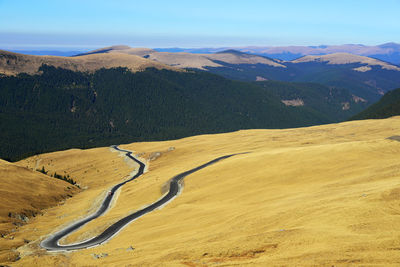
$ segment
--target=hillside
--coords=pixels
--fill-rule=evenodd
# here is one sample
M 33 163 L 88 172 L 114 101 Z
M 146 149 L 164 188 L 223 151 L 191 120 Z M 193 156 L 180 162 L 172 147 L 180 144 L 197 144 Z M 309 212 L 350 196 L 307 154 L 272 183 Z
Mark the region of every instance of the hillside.
M 368 106 L 368 101 L 352 94 L 348 90 L 332 87 L 330 88 L 326 86 L 314 83 L 293 83 L 274 81 L 260 81 L 255 83 L 268 91 L 278 96 L 284 104 L 288 106 L 302 107 L 311 111 L 318 111 L 329 116 L 326 118 L 335 122 L 346 120 L 354 114 L 363 110 Z M 335 116 L 330 115 L 335 113 Z
M 352 120 L 367 119 L 378 119 L 387 118 L 392 116 L 396 116 L 400 115 L 400 89 L 395 89 L 397 90 L 390 91 L 383 96 L 379 101 L 360 113 L 356 115 L 351 118 Z
M 14 239 L 14 232 L 34 218 L 44 213 L 44 209 L 60 204 L 60 202 L 78 192 L 78 188 L 68 183 L 29 169 L 24 166 L 20 166 L 1 160 L 0 161 L 0 185 L 1 183 L 0 193 L 0 262 L 6 261 L 16 258 L 18 254 L 11 250 L 27 243 L 22 239 Z
M 205 72 L 181 72 L 152 69 L 134 73 L 122 68 L 99 70 L 93 73 L 77 72 L 42 65 L 40 75 L 22 75 L 0 78 L 0 157 L 12 160 L 20 159 L 33 154 L 77 147 L 84 148 L 109 145 L 119 143 L 148 140 L 166 140 L 199 134 L 224 132 L 252 128 L 278 128 L 299 127 L 338 121 L 346 115 L 349 111 L 339 112 L 334 109 L 330 112 L 324 113 L 310 106 L 302 107 L 286 106 L 276 94 L 256 84 L 230 80 Z M 351 107 L 354 113 L 359 112 L 354 102 Z M 321 107 L 331 103 L 321 103 Z
M 193 168 L 220 156 L 236 153 L 249 152 L 229 158 L 188 176 L 182 193 L 167 205 L 133 222 L 107 243 L 97 247 L 66 253 L 47 253 L 38 248 L 39 241 L 57 229 L 80 216 L 97 202 L 96 196 L 107 190 L 112 182 L 118 180 L 113 170 L 117 168 L 123 178 L 125 163 L 110 165 L 113 157 L 118 160 L 118 155 L 107 149 L 63 151 L 39 156 L 44 164 L 50 163 L 79 177 L 81 185 L 95 185 L 98 179 L 101 185 L 94 187 L 90 186 L 87 190 L 33 221 L 14 235 L 16 239 L 26 238 L 33 241 L 18 249 L 21 259 L 11 265 L 17 266 L 92 265 L 175 266 L 220 265 L 278 266 L 287 265 L 316 266 L 369 265 L 394 266 L 399 264 L 398 243 L 399 222 L 397 209 L 400 204 L 398 182 L 400 178 L 398 156 L 400 152 L 400 142 L 388 138 L 398 135 L 400 117 L 390 119 L 359 121 L 304 128 L 280 130 L 248 130 L 223 134 L 196 136 L 173 141 L 136 143 L 121 146 L 147 158 L 157 151 L 161 155 L 150 163 L 149 171 L 135 182 L 126 184 L 119 194 L 118 200 L 106 215 L 91 223 L 69 237 L 69 241 L 87 238 L 99 232 L 112 222 L 152 202 L 163 194 L 162 187 L 175 175 Z M 23 166 L 36 160 L 32 158 L 19 162 Z
M 125 67 L 133 71 L 140 71 L 150 67 L 161 69 L 174 69 L 170 67 L 135 55 L 119 54 L 95 53 L 88 55 L 84 55 L 76 57 L 46 56 L 38 56 L 26 55 L 0 50 L 0 74 L 10 75 L 14 75 L 22 73 L 35 74 L 39 74 L 39 69 L 43 64 L 75 71 L 85 71 L 92 72 L 102 68 Z

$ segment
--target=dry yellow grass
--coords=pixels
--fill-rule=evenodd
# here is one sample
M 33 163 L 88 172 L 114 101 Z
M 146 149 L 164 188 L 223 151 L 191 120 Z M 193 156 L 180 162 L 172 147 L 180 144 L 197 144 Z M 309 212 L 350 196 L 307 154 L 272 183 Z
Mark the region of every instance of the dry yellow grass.
M 348 122 L 339 124 L 284 130 L 249 130 L 223 134 L 197 136 L 174 141 L 135 143 L 121 146 L 128 149 L 146 153 L 141 157 L 147 157 L 153 152 L 162 152 L 161 156 L 150 163 L 149 171 L 137 180 L 124 186 L 114 207 L 103 217 L 87 225 L 70 237 L 70 241 L 81 239 L 100 232 L 104 226 L 153 201 L 162 195 L 160 188 L 174 175 L 190 169 L 222 155 L 241 152 L 251 152 L 229 158 L 186 177 L 183 193 L 166 206 L 133 222 L 106 244 L 93 248 L 66 253 L 48 253 L 38 248 L 39 241 L 45 236 L 88 211 L 96 201 L 96 197 L 132 169 L 107 148 L 87 150 L 74 150 L 40 155 L 42 162 L 50 161 L 54 166 L 61 167 L 79 177 L 81 184 L 90 186 L 87 190 L 70 199 L 62 206 L 55 207 L 23 228 L 15 235 L 36 241 L 19 249 L 22 259 L 13 264 L 17 266 L 49 266 L 53 265 L 92 266 L 104 265 L 115 266 L 322 266 L 370 265 L 395 266 L 400 265 L 400 179 L 400 141 L 386 139 L 391 136 L 400 135 L 400 116 L 391 119 Z M 23 165 L 33 164 L 37 159 L 32 158 L 19 163 Z M 97 260 L 92 254 L 108 253 Z M 132 245 L 135 250 L 127 250 Z
M 0 238 L 0 262 L 15 258 L 17 254 L 11 250 L 24 244 L 24 238 L 14 238 L 14 233 L 19 227 L 32 219 L 32 217 L 41 215 L 43 209 L 56 205 L 69 196 L 71 196 L 78 191 L 77 188 L 66 182 L 52 178 L 41 173 L 1 160 L 0 161 L 0 234 L 2 238 Z

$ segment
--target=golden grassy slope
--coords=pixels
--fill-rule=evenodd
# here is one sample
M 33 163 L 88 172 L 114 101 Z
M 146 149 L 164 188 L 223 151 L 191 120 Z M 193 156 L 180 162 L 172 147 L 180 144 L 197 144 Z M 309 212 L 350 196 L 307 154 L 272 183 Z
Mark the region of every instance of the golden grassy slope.
M 60 180 L 52 178 L 38 172 L 1 160 L 0 161 L 0 233 L 2 237 L 0 240 L 0 262 L 15 257 L 15 253 L 10 250 L 24 244 L 24 239 L 18 238 L 14 238 L 14 232 L 22 225 L 29 221 L 32 217 L 42 214 L 41 210 L 58 204 L 62 200 L 78 191 L 76 187 L 70 184 Z
M 15 264 L 23 266 L 39 266 L 68 264 L 74 266 L 93 266 L 103 264 L 113 266 L 228 266 L 233 265 L 266 266 L 277 265 L 316 266 L 371 265 L 398 266 L 400 262 L 400 207 L 400 142 L 386 138 L 400 134 L 400 117 L 383 120 L 359 121 L 305 128 L 280 130 L 248 130 L 225 134 L 197 136 L 174 141 L 137 143 L 121 146 L 125 148 L 146 153 L 143 158 L 156 151 L 163 152 L 161 157 L 150 163 L 150 171 L 134 182 L 125 185 L 114 208 L 96 222 L 92 222 L 69 238 L 74 241 L 102 231 L 103 226 L 151 202 L 161 196 L 160 188 L 173 176 L 222 155 L 241 152 L 251 152 L 235 156 L 208 167 L 185 178 L 185 186 L 182 194 L 166 206 L 133 222 L 108 243 L 94 248 L 67 253 L 47 253 L 36 248 L 40 238 L 84 212 L 95 202 L 96 194 L 118 180 L 117 175 L 110 169 L 117 165 L 118 158 L 107 149 L 59 152 L 39 156 L 78 175 L 88 167 L 93 173 L 81 178 L 81 183 L 90 185 L 88 190 L 67 201 L 65 205 L 50 210 L 45 216 L 38 218 L 17 235 L 37 239 L 36 243 L 20 248 L 22 259 Z M 100 184 L 97 188 L 94 168 L 106 168 L 102 172 Z M 92 254 L 108 253 L 97 260 Z M 117 166 L 127 172 L 129 168 L 123 164 Z M 132 245 L 136 250 L 127 250 Z M 169 151 L 170 146 L 176 149 Z
M 178 70 L 174 68 L 151 60 L 149 60 L 136 55 L 116 53 L 106 53 L 86 55 L 75 57 L 47 56 L 40 56 L 26 55 L 0 50 L 0 74 L 11 75 L 15 75 L 20 73 L 37 74 L 39 67 L 43 64 L 45 64 L 75 71 L 87 71 L 92 72 L 101 68 L 126 67 L 134 72 L 143 70 L 150 67 L 161 69 L 167 69 Z

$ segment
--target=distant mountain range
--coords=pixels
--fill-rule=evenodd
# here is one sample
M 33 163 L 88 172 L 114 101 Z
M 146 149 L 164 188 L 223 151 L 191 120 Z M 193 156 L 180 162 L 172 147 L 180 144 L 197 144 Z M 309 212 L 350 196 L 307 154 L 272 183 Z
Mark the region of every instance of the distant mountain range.
M 323 55 L 335 53 L 348 53 L 356 55 L 366 56 L 374 58 L 394 64 L 400 65 L 400 44 L 392 42 L 374 46 L 370 46 L 359 44 L 329 45 L 307 46 L 252 46 L 234 47 L 192 48 L 181 48 L 177 47 L 173 48 L 154 48 L 155 51 L 162 52 L 173 52 L 171 53 L 183 52 L 197 54 L 210 54 L 220 52 L 226 50 L 235 50 L 247 53 L 265 56 L 270 58 L 288 61 L 293 60 L 308 55 Z M 59 51 L 54 49 L 38 50 L 29 49 L 23 50 L 11 50 L 17 53 L 31 55 L 71 56 L 82 54 L 88 51 Z
M 360 44 L 330 45 L 308 46 L 257 46 L 235 47 L 207 48 L 158 48 L 154 50 L 162 52 L 177 52 L 200 53 L 204 54 L 220 52 L 224 50 L 233 49 L 248 53 L 260 55 L 282 60 L 293 60 L 306 55 L 324 55 L 334 53 L 350 53 L 350 54 L 366 56 L 389 62 L 393 64 L 400 64 L 400 44 L 394 43 L 385 43 L 385 44 L 374 46 L 368 46 Z
M 277 60 L 268 57 L 245 53 L 237 50 L 226 50 L 210 54 L 198 54 L 183 52 L 159 52 L 155 50 L 146 48 L 132 48 L 128 46 L 114 46 L 95 50 L 79 56 L 85 56 L 97 54 L 123 54 L 134 55 L 177 68 L 206 70 L 223 76 L 227 78 L 245 81 L 255 81 L 276 80 L 294 82 L 310 82 L 319 83 L 329 87 L 346 89 L 355 96 L 370 103 L 377 101 L 384 93 L 400 86 L 400 67 L 374 58 L 346 53 L 336 53 L 319 56 L 306 56 L 290 61 Z

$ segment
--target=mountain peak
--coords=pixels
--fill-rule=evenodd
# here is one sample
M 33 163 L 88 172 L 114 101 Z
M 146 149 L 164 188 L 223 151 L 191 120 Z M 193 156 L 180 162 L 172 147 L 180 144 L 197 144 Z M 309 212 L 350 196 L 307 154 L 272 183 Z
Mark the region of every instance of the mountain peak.
M 217 52 L 216 54 L 228 54 L 243 55 L 250 55 L 244 52 L 239 51 L 234 49 L 227 49 L 229 50 L 225 50 Z
M 90 51 L 86 53 L 75 55 L 78 56 L 89 55 L 93 54 L 112 53 L 123 53 L 133 55 L 143 56 L 145 54 L 153 53 L 156 51 L 155 50 L 148 48 L 133 48 L 129 46 L 125 45 L 113 45 L 115 46 L 111 46 L 98 49 Z
M 393 42 L 387 42 L 389 43 L 385 43 L 378 46 L 378 47 L 383 48 L 395 48 L 400 49 L 400 44 Z
M 115 45 L 113 46 L 105 47 L 93 50 L 86 53 L 84 53 L 76 55 L 77 56 L 87 55 L 94 54 L 103 53 L 107 53 L 112 51 L 121 50 L 126 50 L 131 48 L 131 47 L 124 45 Z
M 131 47 L 127 45 L 115 45 L 108 47 L 113 50 L 121 50 L 130 49 Z

